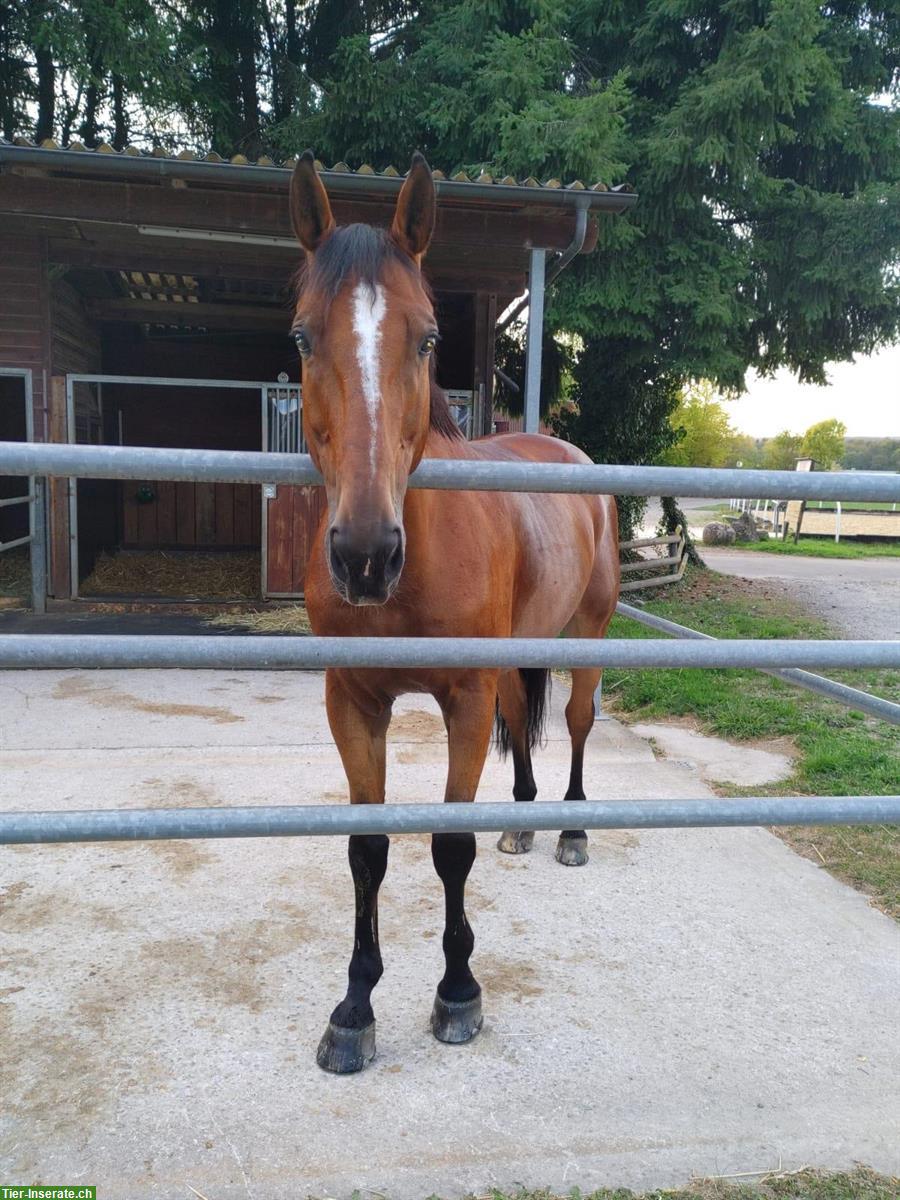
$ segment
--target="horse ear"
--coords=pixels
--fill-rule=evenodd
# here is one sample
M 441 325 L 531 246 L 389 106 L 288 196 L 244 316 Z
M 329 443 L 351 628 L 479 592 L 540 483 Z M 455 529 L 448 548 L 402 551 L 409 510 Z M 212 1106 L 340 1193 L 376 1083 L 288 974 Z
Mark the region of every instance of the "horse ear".
M 428 248 L 434 230 L 436 209 L 436 197 L 434 184 L 430 169 L 423 155 L 417 151 L 413 157 L 410 169 L 399 195 L 391 232 L 392 239 L 408 255 L 418 261 Z
M 325 189 L 316 170 L 313 152 L 307 149 L 300 157 L 295 166 L 290 184 L 290 209 L 293 228 L 299 241 L 306 251 L 314 253 L 334 230 L 335 223 Z

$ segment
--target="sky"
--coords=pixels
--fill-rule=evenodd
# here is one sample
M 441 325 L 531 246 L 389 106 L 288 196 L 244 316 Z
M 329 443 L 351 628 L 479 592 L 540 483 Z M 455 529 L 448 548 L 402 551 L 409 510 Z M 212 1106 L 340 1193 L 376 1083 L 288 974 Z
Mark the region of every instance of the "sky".
M 831 363 L 827 371 L 829 386 L 823 387 L 799 383 L 789 371 L 783 370 L 765 380 L 752 373 L 748 375 L 746 392 L 736 400 L 724 400 L 733 427 L 753 437 L 770 437 L 786 429 L 801 434 L 811 425 L 825 419 L 836 418 L 846 424 L 848 437 L 900 437 L 900 344 L 851 363 Z

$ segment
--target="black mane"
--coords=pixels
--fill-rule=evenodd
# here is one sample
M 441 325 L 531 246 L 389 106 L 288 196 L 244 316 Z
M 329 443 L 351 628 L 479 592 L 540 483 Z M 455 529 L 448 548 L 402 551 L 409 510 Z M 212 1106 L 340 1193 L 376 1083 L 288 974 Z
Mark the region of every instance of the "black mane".
M 295 287 L 298 295 L 309 289 L 322 296 L 327 306 L 333 302 L 345 284 L 363 282 L 373 289 L 381 277 L 387 263 L 396 264 L 412 275 L 419 275 L 416 265 L 393 241 L 386 230 L 360 223 L 337 228 L 326 240 L 313 257 L 302 264 L 295 278 Z M 430 394 L 430 427 L 447 439 L 462 439 L 463 435 L 451 413 L 444 393 L 437 383 L 435 361 L 432 355 L 429 370 Z M 431 300 L 431 291 L 423 276 L 418 278 Z

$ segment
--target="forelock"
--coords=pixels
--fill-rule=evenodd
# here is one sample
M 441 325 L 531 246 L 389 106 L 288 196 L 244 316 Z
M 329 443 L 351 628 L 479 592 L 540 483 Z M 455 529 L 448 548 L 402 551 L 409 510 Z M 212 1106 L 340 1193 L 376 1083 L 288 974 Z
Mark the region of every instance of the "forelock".
M 311 260 L 301 265 L 295 281 L 298 296 L 311 291 L 328 307 L 333 302 L 345 284 L 362 282 L 374 290 L 388 264 L 397 264 L 413 276 L 418 276 L 418 271 L 412 260 L 396 246 L 385 230 L 365 224 L 353 224 L 337 228 L 323 244 Z

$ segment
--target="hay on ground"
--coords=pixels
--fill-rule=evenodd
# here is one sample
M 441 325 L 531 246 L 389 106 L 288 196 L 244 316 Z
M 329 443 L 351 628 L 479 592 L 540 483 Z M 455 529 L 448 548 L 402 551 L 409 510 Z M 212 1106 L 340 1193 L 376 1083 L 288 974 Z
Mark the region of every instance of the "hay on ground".
M 235 614 L 219 614 L 209 619 L 207 623 L 217 626 L 242 627 L 252 633 L 265 634 L 308 634 L 312 632 L 305 606 L 301 604 L 288 604 L 270 608 L 263 611 L 254 611 Z
M 24 597 L 30 595 L 31 583 L 29 546 L 23 546 L 0 553 L 0 596 L 11 597 Z
M 254 552 L 220 551 L 204 552 L 161 551 L 121 551 L 114 554 L 100 553 L 91 572 L 80 585 L 81 595 L 131 595 L 176 597 L 184 599 L 254 599 L 260 596 L 260 553 Z

